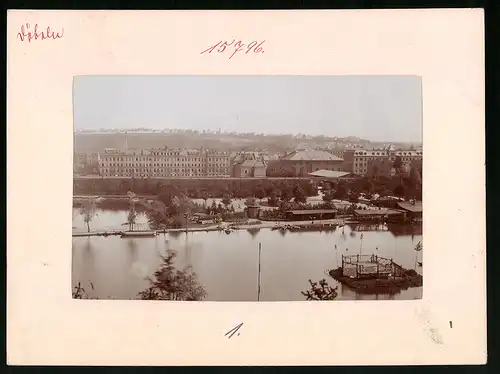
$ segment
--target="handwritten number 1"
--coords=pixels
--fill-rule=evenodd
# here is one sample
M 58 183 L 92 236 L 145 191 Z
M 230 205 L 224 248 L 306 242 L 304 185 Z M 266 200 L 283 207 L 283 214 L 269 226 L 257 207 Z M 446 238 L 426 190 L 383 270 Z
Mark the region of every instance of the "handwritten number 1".
M 218 42 L 218 43 L 211 47 L 201 52 L 201 54 L 205 53 L 206 52 L 210 53 L 218 46 L 223 42 L 221 41 Z
M 236 326 L 230 330 L 224 335 L 229 337 L 228 338 L 228 339 L 232 337 L 241 327 L 243 324 L 244 323 L 240 323 L 240 324 Z M 238 334 L 239 336 L 239 333 Z

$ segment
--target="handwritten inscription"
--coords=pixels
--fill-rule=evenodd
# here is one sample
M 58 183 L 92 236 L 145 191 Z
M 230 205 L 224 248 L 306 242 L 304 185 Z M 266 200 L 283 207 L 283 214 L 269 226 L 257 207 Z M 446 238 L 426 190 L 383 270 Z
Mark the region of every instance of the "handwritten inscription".
M 237 53 L 242 52 L 245 54 L 263 54 L 264 52 L 263 45 L 266 41 L 253 41 L 247 44 L 243 43 L 241 40 L 237 42 L 234 38 L 231 42 L 225 41 L 220 41 L 216 44 L 208 48 L 199 54 L 210 54 L 213 52 L 221 54 L 228 50 L 230 54 L 229 59 L 233 58 Z
M 242 327 L 243 323 L 240 323 L 240 324 L 236 326 L 230 330 L 224 335 L 229 337 L 228 338 L 228 339 L 230 338 Z M 236 334 L 239 335 L 240 335 L 240 333 Z
M 42 30 L 44 31 L 39 31 L 39 27 L 36 23 L 32 29 L 30 23 L 27 23 L 21 26 L 21 31 L 16 36 L 22 41 L 28 40 L 26 41 L 30 42 L 33 40 L 43 40 L 50 39 L 54 40 L 62 38 L 64 35 L 64 29 L 61 30 L 61 32 L 56 32 L 51 30 L 50 26 Z

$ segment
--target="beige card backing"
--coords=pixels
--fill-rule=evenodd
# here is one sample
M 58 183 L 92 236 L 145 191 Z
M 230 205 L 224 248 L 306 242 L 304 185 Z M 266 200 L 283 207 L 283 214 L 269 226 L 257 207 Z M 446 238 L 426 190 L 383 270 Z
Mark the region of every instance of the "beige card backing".
M 8 16 L 8 301 L 8 364 L 157 365 L 272 365 L 478 364 L 486 361 L 485 185 L 484 152 L 484 47 L 482 10 L 446 10 L 314 11 L 202 11 L 180 12 L 140 11 L 9 11 Z M 71 299 L 71 219 L 73 130 L 72 83 L 74 75 L 419 75 L 423 81 L 424 213 L 425 270 L 423 300 L 411 301 L 268 302 L 264 303 L 93 301 Z M 229 60 L 227 54 L 201 55 L 201 51 L 221 40 L 233 38 L 244 40 L 266 40 L 265 54 L 238 55 Z M 62 38 L 24 41 L 17 35 L 26 23 L 63 33 Z M 223 334 L 243 321 L 239 336 L 229 339 Z

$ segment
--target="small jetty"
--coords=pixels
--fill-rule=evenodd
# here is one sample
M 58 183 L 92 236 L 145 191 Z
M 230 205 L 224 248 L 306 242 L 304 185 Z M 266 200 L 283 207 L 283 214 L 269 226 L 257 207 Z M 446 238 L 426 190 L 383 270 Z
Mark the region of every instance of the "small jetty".
M 122 231 L 103 231 L 101 232 L 86 232 L 72 233 L 72 236 L 75 237 L 81 237 L 100 236 L 105 236 L 103 237 L 112 236 L 118 236 L 122 234 Z
M 86 232 L 72 233 L 72 237 L 82 237 L 101 236 L 105 237 L 110 236 L 131 237 L 153 237 L 157 235 L 156 231 L 102 231 L 102 232 L 99 231 L 95 232 Z
M 136 237 L 134 238 L 143 237 L 155 237 L 157 233 L 155 232 L 157 231 L 125 231 L 121 233 L 121 237 L 123 238 Z
M 339 224 L 333 223 L 316 223 L 302 224 L 304 223 L 296 225 L 292 224 L 277 224 L 270 229 L 272 230 L 289 231 L 293 232 L 302 231 L 320 231 L 335 230 Z

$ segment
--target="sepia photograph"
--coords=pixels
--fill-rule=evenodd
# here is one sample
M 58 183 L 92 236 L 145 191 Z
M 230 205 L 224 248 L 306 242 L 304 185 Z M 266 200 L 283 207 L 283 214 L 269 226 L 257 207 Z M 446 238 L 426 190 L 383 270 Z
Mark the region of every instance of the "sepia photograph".
M 72 295 L 73 299 L 216 301 L 271 301 L 413 300 L 423 298 L 423 212 L 422 81 L 416 76 L 88 76 L 73 77 L 73 109 L 74 131 L 72 233 Z

